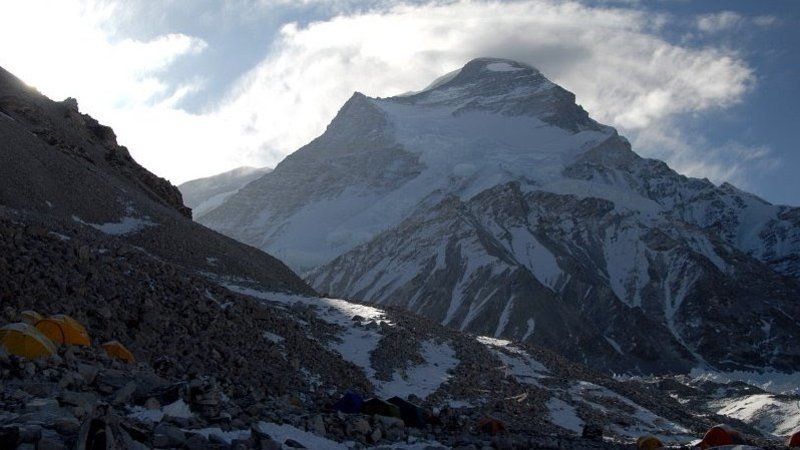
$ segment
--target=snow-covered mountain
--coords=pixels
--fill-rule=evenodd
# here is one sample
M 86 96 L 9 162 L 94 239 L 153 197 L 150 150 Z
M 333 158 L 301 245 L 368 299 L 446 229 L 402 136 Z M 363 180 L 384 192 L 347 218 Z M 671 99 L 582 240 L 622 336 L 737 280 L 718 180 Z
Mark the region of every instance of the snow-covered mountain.
M 789 407 L 797 397 L 715 383 L 683 377 L 614 379 L 534 345 L 459 332 L 396 308 L 381 308 L 318 296 L 283 264 L 268 255 L 191 222 L 176 188 L 139 165 L 115 139 L 113 131 L 78 110 L 76 101 L 52 102 L 0 68 L 0 325 L 16 331 L 31 309 L 47 315 L 66 313 L 86 326 L 94 347 L 59 346 L 56 355 L 31 362 L 17 355 L 7 339 L 0 346 L 0 417 L 0 447 L 25 448 L 111 448 L 290 448 L 341 449 L 373 447 L 400 449 L 519 448 L 611 449 L 626 446 L 643 434 L 656 434 L 668 445 L 693 441 L 717 421 L 733 424 L 757 445 L 774 445 L 775 436 L 800 423 Z M 398 395 L 431 411 L 441 426 L 413 427 L 413 419 L 333 412 L 329 407 L 347 391 L 384 398 Z M 124 344 L 135 354 L 136 365 L 109 358 L 98 344 L 112 339 Z M 496 437 L 477 428 L 487 415 L 503 421 L 508 432 Z M 585 424 L 602 430 L 606 440 L 581 439 Z M 797 376 L 782 381 L 796 388 Z
M 322 135 L 285 159 L 274 171 L 247 185 L 201 219 L 201 223 L 278 256 L 299 272 L 320 292 L 402 307 L 462 330 L 543 344 L 575 360 L 615 372 L 653 372 L 686 371 L 701 364 L 724 369 L 759 368 L 800 370 L 800 352 L 794 343 L 800 334 L 800 209 L 775 206 L 731 186 L 681 176 L 659 161 L 640 158 L 614 129 L 593 121 L 569 92 L 552 83 L 533 67 L 507 60 L 483 58 L 472 61 L 417 94 L 381 99 L 354 93 Z
M 177 186 L 183 197 L 184 204 L 192 210 L 193 219 L 198 219 L 221 204 L 226 199 L 237 192 L 248 183 L 271 171 L 271 168 L 257 168 L 244 166 L 209 177 L 192 180 Z

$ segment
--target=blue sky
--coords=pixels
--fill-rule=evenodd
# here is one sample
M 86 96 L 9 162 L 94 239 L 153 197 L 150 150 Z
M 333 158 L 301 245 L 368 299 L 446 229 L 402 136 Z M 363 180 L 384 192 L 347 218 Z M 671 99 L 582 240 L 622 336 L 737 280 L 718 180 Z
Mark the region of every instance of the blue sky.
M 615 127 L 632 141 L 638 154 L 662 159 L 679 172 L 719 183 L 727 181 L 775 203 L 800 205 L 800 153 L 796 137 L 800 123 L 800 3 L 792 0 L 656 1 L 465 0 L 396 2 L 377 0 L 172 0 L 168 1 L 76 0 L 5 1 L 0 16 L 0 43 L 0 64 L 52 98 L 77 97 L 81 110 L 112 126 L 137 160 L 158 174 L 178 183 L 243 165 L 272 166 L 321 132 L 344 101 L 356 90 L 372 96 L 387 96 L 424 87 L 433 79 L 480 55 L 514 58 L 536 66 L 547 76 L 573 93 L 595 119 Z

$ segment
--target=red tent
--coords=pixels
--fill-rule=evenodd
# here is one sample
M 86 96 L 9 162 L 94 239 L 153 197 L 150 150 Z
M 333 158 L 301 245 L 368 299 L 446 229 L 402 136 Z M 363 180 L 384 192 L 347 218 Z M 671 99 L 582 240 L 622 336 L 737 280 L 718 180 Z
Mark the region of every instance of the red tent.
M 493 435 L 507 431 L 504 423 L 496 419 L 490 417 L 486 417 L 478 422 L 478 429 L 486 433 Z
M 788 442 L 788 446 L 791 447 L 800 447 L 800 431 L 797 431 L 791 435 Z
M 727 445 L 736 445 L 743 444 L 743 440 L 740 433 L 727 425 L 716 425 L 708 430 L 704 436 L 699 446 L 702 449 Z

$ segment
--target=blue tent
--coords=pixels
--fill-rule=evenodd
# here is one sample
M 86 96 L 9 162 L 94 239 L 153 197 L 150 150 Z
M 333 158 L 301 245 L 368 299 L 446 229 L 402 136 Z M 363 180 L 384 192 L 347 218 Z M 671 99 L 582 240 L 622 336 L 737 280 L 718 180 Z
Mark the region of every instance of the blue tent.
M 362 396 L 354 392 L 348 391 L 333 405 L 333 409 L 346 413 L 350 414 L 359 413 L 364 402 L 364 400 Z

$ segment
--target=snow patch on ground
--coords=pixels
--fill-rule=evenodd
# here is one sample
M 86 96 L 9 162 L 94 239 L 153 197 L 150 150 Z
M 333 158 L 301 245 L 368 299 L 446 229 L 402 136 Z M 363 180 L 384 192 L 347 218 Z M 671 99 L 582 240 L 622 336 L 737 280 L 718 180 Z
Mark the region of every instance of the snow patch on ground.
M 422 356 L 425 362 L 420 365 L 409 368 L 401 375 L 395 371 L 393 381 L 385 382 L 379 382 L 376 386 L 376 394 L 382 398 L 389 398 L 393 396 L 398 396 L 406 399 L 410 394 L 414 394 L 423 399 L 432 394 L 446 381 L 450 378 L 448 370 L 457 366 L 460 361 L 455 356 L 455 352 L 451 346 L 445 343 L 437 343 L 433 341 L 424 341 L 422 345 Z
M 138 406 L 133 407 L 127 416 L 144 422 L 158 423 L 166 416 L 185 419 L 192 418 L 193 414 L 190 409 L 189 405 L 185 403 L 182 399 L 178 399 L 178 400 L 170 404 L 164 406 L 159 409 L 148 409 Z
M 112 235 L 117 236 L 131 234 L 140 231 L 145 228 L 156 225 L 157 224 L 145 218 L 138 218 L 130 216 L 123 217 L 119 222 L 112 222 L 101 224 L 88 223 L 78 217 L 73 215 L 72 218 L 75 222 L 90 226 L 108 235 Z
M 249 438 L 251 434 L 250 430 L 242 430 L 224 431 L 218 427 L 212 427 L 214 428 L 194 429 L 189 430 L 185 429 L 183 431 L 187 433 L 202 435 L 208 439 L 212 435 L 217 436 L 227 444 L 230 445 L 233 441 L 238 439 L 245 440 Z
M 540 386 L 538 380 L 547 376 L 547 370 L 542 364 L 526 354 L 514 354 L 510 355 L 498 349 L 492 349 L 495 356 L 502 362 L 505 367 L 507 374 L 513 375 L 519 382 L 532 385 Z
M 142 422 L 146 422 L 155 423 L 159 422 L 163 419 L 164 413 L 159 409 L 147 409 L 140 406 L 136 406 L 130 410 L 129 417 Z
M 741 420 L 768 434 L 779 436 L 789 435 L 800 428 L 800 404 L 795 398 L 783 399 L 770 394 L 759 394 L 730 399 L 722 399 L 712 402 L 712 406 L 719 408 L 716 413 Z
M 411 367 L 400 373 L 395 372 L 393 380 L 386 382 L 377 379 L 375 371 L 371 364 L 370 357 L 371 352 L 376 349 L 382 336 L 378 329 L 366 329 L 352 319 L 357 316 L 363 317 L 363 322 L 373 321 L 385 323 L 392 326 L 382 310 L 369 306 L 352 303 L 340 299 L 321 298 L 270 292 L 264 292 L 225 283 L 225 287 L 233 291 L 265 300 L 278 302 L 291 305 L 297 303 L 316 306 L 318 317 L 327 322 L 341 326 L 344 330 L 337 335 L 339 341 L 331 344 L 331 349 L 341 354 L 342 358 L 360 367 L 376 388 L 376 393 L 383 397 L 399 396 L 404 397 L 411 393 L 424 398 L 436 391 L 449 377 L 448 370 L 458 365 L 459 361 L 455 356 L 455 352 L 449 344 L 426 341 L 422 343 L 422 356 L 425 362 L 420 365 Z
M 267 434 L 274 440 L 279 443 L 284 443 L 287 439 L 291 439 L 310 449 L 327 450 L 348 450 L 347 446 L 299 429 L 293 426 L 284 424 L 280 425 L 273 423 L 262 422 L 256 425 L 258 431 Z
M 169 416 L 177 418 L 185 418 L 187 419 L 193 417 L 193 414 L 190 409 L 189 405 L 185 403 L 182 399 L 178 399 L 178 400 L 168 405 L 162 407 L 162 411 L 165 416 Z
M 585 381 L 579 381 L 568 390 L 574 401 L 581 401 L 593 408 L 605 414 L 621 411 L 623 415 L 632 419 L 633 423 L 624 425 L 612 424 L 609 429 L 616 435 L 634 439 L 646 434 L 652 434 L 657 431 L 656 436 L 665 443 L 684 442 L 694 438 L 690 430 L 657 415 L 626 398 L 604 387 Z M 614 407 L 618 403 L 621 407 Z M 629 412 L 632 408 L 633 412 Z
M 502 339 L 494 338 L 486 336 L 477 336 L 476 339 L 483 344 L 487 346 L 498 347 L 507 348 L 505 347 L 513 348 L 511 341 Z
M 273 333 L 266 331 L 265 330 L 262 334 L 263 337 L 268 340 L 274 343 L 278 344 L 282 343 L 285 339 L 283 337 Z
M 548 402 L 547 405 L 550 417 L 550 422 L 560 427 L 577 433 L 581 433 L 584 425 L 584 423 L 577 415 L 576 409 L 571 405 L 553 396 Z
M 477 336 L 477 340 L 488 347 L 491 352 L 498 358 L 505 367 L 508 374 L 516 377 L 519 382 L 539 386 L 538 380 L 547 376 L 549 371 L 544 365 L 532 357 L 524 350 L 513 345 L 510 341 L 483 336 Z

